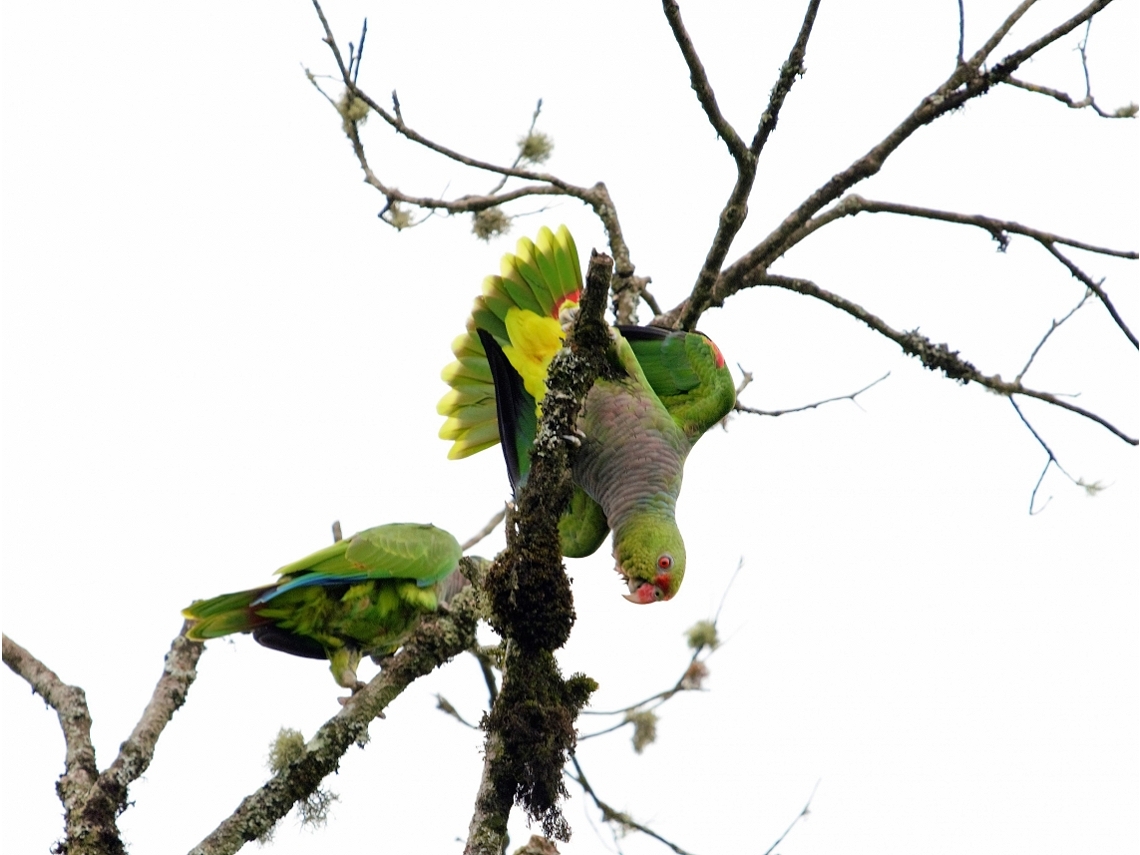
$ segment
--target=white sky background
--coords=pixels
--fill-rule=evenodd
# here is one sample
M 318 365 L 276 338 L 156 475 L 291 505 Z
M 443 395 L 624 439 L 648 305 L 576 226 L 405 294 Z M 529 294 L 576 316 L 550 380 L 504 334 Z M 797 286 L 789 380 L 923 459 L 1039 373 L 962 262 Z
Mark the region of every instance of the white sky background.
M 497 453 L 450 463 L 438 438 L 439 374 L 481 280 L 520 236 L 565 221 L 584 252 L 605 245 L 600 225 L 577 202 L 563 201 L 488 246 L 469 237 L 469 218 L 441 218 L 399 235 L 375 219 L 383 200 L 365 185 L 334 113 L 301 73 L 334 69 L 307 3 L 90 4 L 4 3 L 2 61 L 3 629 L 89 697 L 99 764 L 105 768 L 143 710 L 187 602 L 264 582 L 275 568 L 327 543 L 334 518 L 349 532 L 391 520 L 432 521 L 464 538 L 484 524 L 508 490 Z M 672 684 L 687 660 L 682 630 L 714 612 L 740 556 L 746 561 L 720 616 L 727 643 L 712 659 L 708 693 L 680 696 L 663 708 L 658 742 L 636 757 L 625 732 L 582 743 L 579 757 L 600 795 L 692 852 L 764 851 L 820 782 L 811 813 L 781 852 L 1129 852 L 1138 849 L 1138 452 L 1093 423 L 1029 402 L 1024 410 L 1073 475 L 1111 485 L 1094 500 L 1052 471 L 1040 490 L 1044 514 L 1025 513 L 1045 455 L 1005 400 L 932 374 L 848 317 L 812 299 L 771 291 L 742 294 L 701 320 L 729 358 L 756 374 L 744 402 L 772 410 L 851 392 L 890 370 L 890 379 L 859 399 L 777 419 L 741 418 L 707 436 L 691 457 L 679 514 L 690 552 L 685 588 L 672 603 L 643 610 L 625 604 L 607 552 L 569 564 L 580 618 L 561 662 L 600 680 L 595 709 L 621 707 Z M 422 133 L 480 158 L 508 162 L 539 96 L 556 149 L 549 170 L 575 183 L 608 182 L 636 263 L 663 305 L 674 306 L 692 285 L 734 177 L 730 159 L 703 117 L 659 6 L 495 4 L 362 2 L 328 10 L 343 47 L 370 21 L 361 85 L 381 101 L 398 88 L 405 118 Z M 1137 248 L 1137 122 L 1106 121 L 1024 92 L 1003 89 L 918 132 L 859 193 L 869 197 L 999 216 L 1112 247 Z M 869 214 L 821 231 L 775 266 L 860 302 L 892 325 L 947 342 L 984 371 L 1014 377 L 1045 330 L 1079 300 L 1081 287 L 1037 245 L 1015 237 L 1006 255 L 981 231 Z M 957 44 L 956 3 L 825 3 L 807 54 L 808 75 L 794 88 L 767 151 L 734 257 L 769 231 L 798 201 L 878 140 L 951 71 Z M 266 778 L 266 747 L 283 724 L 310 734 L 337 709 L 335 687 L 324 665 L 271 653 L 246 638 L 209 644 L 185 708 L 173 718 L 120 826 L 133 852 L 188 851 Z M 436 691 L 476 719 L 486 698 L 475 661 L 465 656 L 405 692 L 328 783 L 341 797 L 328 828 L 311 833 L 286 819 L 270 852 L 459 852 L 481 768 L 480 737 L 434 710 Z M 804 3 L 703 3 L 682 9 L 726 114 L 748 138 L 798 27 Z M 44 852 L 63 830 L 53 786 L 64 750 L 55 715 L 5 671 L 2 818 L 6 852 Z M 1136 353 L 1096 303 L 1061 328 L 1025 379 L 1034 387 L 1069 393 L 1134 436 L 1139 432 Z M 1107 109 L 1138 99 L 1137 3 L 1119 0 L 1095 23 L 1089 48 L 1095 95 Z M 391 184 L 422 194 L 483 192 L 495 182 L 409 148 L 376 119 L 364 133 L 374 165 Z M 1138 328 L 1137 264 L 1073 252 Z M 1075 34 L 1023 69 L 1023 78 L 1083 95 Z M 570 853 L 605 852 L 614 842 L 572 784 Z M 1080 7 L 1044 1 L 1016 27 L 1008 45 L 1019 47 Z M 967 2 L 967 52 L 991 32 L 1009 3 Z M 648 837 L 620 841 L 629 855 L 667 851 Z M 516 820 L 511 849 L 528 834 Z

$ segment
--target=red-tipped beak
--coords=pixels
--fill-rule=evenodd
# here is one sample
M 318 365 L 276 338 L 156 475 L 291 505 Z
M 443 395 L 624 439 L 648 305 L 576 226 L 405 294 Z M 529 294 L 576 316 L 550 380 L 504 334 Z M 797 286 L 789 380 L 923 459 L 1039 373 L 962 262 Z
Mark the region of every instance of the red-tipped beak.
M 631 583 L 631 589 L 630 593 L 622 596 L 628 601 L 637 604 L 646 604 L 655 602 L 658 598 L 655 586 L 648 581 L 635 588 Z

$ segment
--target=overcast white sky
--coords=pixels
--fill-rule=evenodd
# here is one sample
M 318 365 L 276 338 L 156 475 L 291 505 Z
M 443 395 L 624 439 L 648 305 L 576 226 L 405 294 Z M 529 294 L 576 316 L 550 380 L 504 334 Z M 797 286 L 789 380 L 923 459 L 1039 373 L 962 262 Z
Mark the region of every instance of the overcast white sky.
M 88 694 L 100 766 L 107 766 L 144 707 L 187 602 L 265 581 L 276 567 L 325 544 L 334 518 L 349 532 L 388 521 L 430 521 L 466 538 L 494 513 L 508 486 L 496 454 L 449 463 L 433 406 L 446 387 L 437 378 L 481 281 L 520 235 L 567 222 L 583 251 L 605 245 L 599 224 L 575 202 L 558 202 L 489 246 L 470 238 L 467 218 L 441 218 L 399 235 L 375 219 L 383 201 L 363 183 L 337 117 L 301 73 L 334 69 L 307 3 L 42 3 L 2 4 L 2 422 L 3 630 Z M 934 376 L 846 316 L 805 297 L 744 293 L 701 321 L 729 358 L 755 373 L 744 402 L 773 410 L 847 393 L 890 371 L 890 379 L 859 399 L 777 419 L 741 418 L 707 436 L 690 458 L 679 514 L 690 552 L 685 588 L 672 603 L 641 610 L 625 603 L 607 551 L 570 565 L 580 618 L 561 662 L 599 679 L 596 709 L 617 708 L 668 686 L 685 666 L 684 628 L 714 612 L 741 556 L 745 563 L 720 616 L 727 643 L 712 659 L 708 692 L 678 697 L 662 710 L 658 742 L 636 757 L 625 733 L 583 742 L 579 756 L 601 796 L 694 853 L 764 851 L 820 782 L 811 814 L 781 852 L 1136 852 L 1140 825 L 1137 451 L 1094 424 L 1029 402 L 1024 410 L 1073 476 L 1110 485 L 1094 500 L 1052 471 L 1039 492 L 1051 504 L 1034 518 L 1026 506 L 1046 456 L 1004 399 Z M 398 88 L 405 118 L 420 131 L 480 158 L 508 161 L 539 97 L 556 149 L 548 169 L 578 184 L 608 182 L 637 265 L 666 306 L 691 288 L 733 177 L 730 160 L 701 113 L 658 5 L 647 4 L 383 3 L 370 0 L 328 9 L 343 45 L 370 19 L 361 84 L 379 99 Z M 1136 121 L 1106 121 L 1012 89 L 996 92 L 915 135 L 860 192 L 865 196 L 1003 217 L 1120 249 L 1138 247 Z M 983 232 L 869 215 L 821 231 L 774 267 L 855 299 L 893 325 L 946 341 L 985 372 L 1014 377 L 1043 333 L 1080 299 L 1080 286 L 1039 247 L 1017 237 L 1003 256 Z M 798 83 L 767 151 L 734 257 L 769 231 L 801 198 L 876 142 L 951 71 L 958 43 L 955 2 L 825 3 Z M 265 750 L 281 725 L 311 732 L 338 709 L 326 667 L 266 651 L 245 638 L 209 644 L 186 707 L 172 721 L 121 825 L 133 852 L 187 851 L 266 778 Z M 475 661 L 463 657 L 402 695 L 328 784 L 341 796 L 327 829 L 309 833 L 287 818 L 269 852 L 460 852 L 481 767 L 480 738 L 434 710 L 436 691 L 476 719 L 486 698 Z M 800 21 L 803 3 L 702 3 L 682 9 L 727 116 L 749 137 Z M 2 686 L 5 850 L 44 853 L 63 828 L 53 786 L 64 752 L 55 716 L 7 671 Z M 1025 378 L 1028 385 L 1068 393 L 1134 436 L 1140 431 L 1135 351 L 1096 304 L 1062 327 Z M 1094 26 L 1089 47 L 1095 94 L 1109 109 L 1139 98 L 1137 2 L 1117 0 Z M 376 120 L 365 129 L 374 165 L 389 182 L 416 194 L 478 192 L 494 182 L 405 147 Z M 1136 264 L 1075 253 L 1134 327 L 1140 325 Z M 1083 94 L 1075 34 L 1023 69 L 1023 78 Z M 576 834 L 565 853 L 609 852 L 615 843 L 577 792 L 566 808 Z M 1009 37 L 1019 47 L 1080 7 L 1043 0 Z M 1014 3 L 967 2 L 967 50 L 973 50 Z M 635 835 L 620 842 L 628 855 L 667 851 Z

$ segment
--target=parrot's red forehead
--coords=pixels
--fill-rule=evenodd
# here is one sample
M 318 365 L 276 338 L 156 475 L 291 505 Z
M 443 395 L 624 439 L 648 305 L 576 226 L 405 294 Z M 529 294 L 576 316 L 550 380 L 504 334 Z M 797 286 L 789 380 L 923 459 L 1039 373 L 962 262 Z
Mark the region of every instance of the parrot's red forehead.
M 655 579 L 655 584 L 665 592 L 667 599 L 675 593 L 673 589 L 673 579 L 668 573 L 659 573 Z
M 711 339 L 707 339 L 714 353 L 717 368 L 719 369 L 725 365 L 725 360 L 718 346 Z

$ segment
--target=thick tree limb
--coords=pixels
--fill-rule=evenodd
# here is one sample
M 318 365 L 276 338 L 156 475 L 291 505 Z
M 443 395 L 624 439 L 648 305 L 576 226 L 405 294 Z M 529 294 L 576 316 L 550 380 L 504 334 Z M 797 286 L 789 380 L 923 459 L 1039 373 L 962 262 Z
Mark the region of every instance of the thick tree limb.
M 532 464 L 513 511 L 508 514 L 506 549 L 499 555 L 487 574 L 487 590 L 491 605 L 491 624 L 506 641 L 502 683 L 486 720 L 485 762 L 465 850 L 466 855 L 500 855 L 512 804 L 519 802 L 532 820 L 540 822 L 545 836 L 565 840 L 571 832 L 558 803 L 566 795 L 561 772 L 578 736 L 573 722 L 596 684 L 581 674 L 562 679 L 552 653 L 566 642 L 575 616 L 569 582 L 563 566 L 558 521 L 571 496 L 571 445 L 581 404 L 597 377 L 611 370 L 605 354 L 613 343 L 603 317 L 612 269 L 610 257 L 593 253 L 587 272 L 585 289 L 568 347 L 557 354 L 549 367 L 543 413 L 531 454 Z

